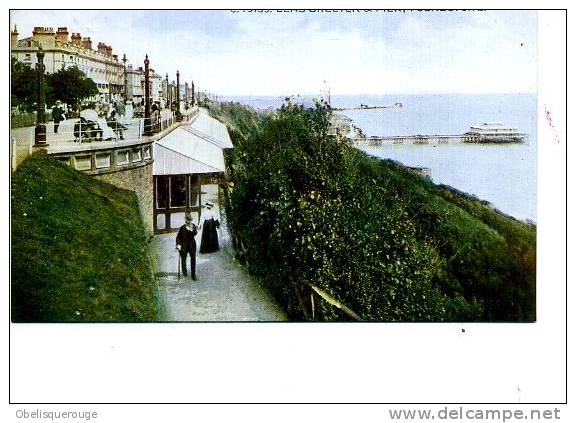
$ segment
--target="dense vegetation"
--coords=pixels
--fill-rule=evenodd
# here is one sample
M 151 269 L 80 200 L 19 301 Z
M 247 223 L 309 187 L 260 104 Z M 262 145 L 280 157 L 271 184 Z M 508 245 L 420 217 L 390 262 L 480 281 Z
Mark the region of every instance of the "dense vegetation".
M 76 171 L 48 155 L 34 154 L 22 163 L 12 176 L 11 245 L 11 300 L 13 321 L 140 321 L 155 320 L 157 316 L 156 301 L 152 273 L 145 249 L 146 241 L 135 195 Z
M 444 186 L 438 186 L 396 163 L 372 158 L 354 148 L 349 141 L 328 135 L 330 109 L 322 104 L 310 109 L 288 103 L 276 113 L 265 118 L 258 129 L 239 133 L 229 162 L 230 192 L 227 213 L 238 247 L 252 272 L 260 276 L 295 318 L 309 317 L 303 311 L 303 282 L 311 283 L 350 308 L 364 319 L 386 321 L 535 321 L 535 227 L 503 215 L 481 201 Z M 316 303 L 316 318 L 335 320 L 345 317 L 325 301 Z
M 230 136 L 233 142 L 235 141 L 255 134 L 262 121 L 262 115 L 258 113 L 253 109 L 249 107 L 236 102 L 217 102 L 205 100 L 201 106 L 207 108 L 210 114 L 222 122 L 227 125 Z
M 35 91 L 36 81 L 36 71 L 28 65 L 18 61 L 16 58 L 11 58 L 11 107 L 17 107 L 23 111 L 30 111 L 35 109 L 36 97 Z M 45 83 L 44 87 L 47 91 L 47 86 Z
M 64 69 L 61 69 L 54 73 L 44 75 L 44 89 L 46 105 L 52 107 L 57 99 L 73 107 L 77 107 L 82 100 L 98 94 L 98 90 L 96 85 L 92 79 L 86 77 L 84 73 L 75 66 Z M 37 72 L 27 64 L 17 61 L 14 57 L 11 60 L 11 103 L 12 107 L 17 107 L 22 111 L 28 112 L 35 110 L 37 101 L 36 94 L 36 82 Z

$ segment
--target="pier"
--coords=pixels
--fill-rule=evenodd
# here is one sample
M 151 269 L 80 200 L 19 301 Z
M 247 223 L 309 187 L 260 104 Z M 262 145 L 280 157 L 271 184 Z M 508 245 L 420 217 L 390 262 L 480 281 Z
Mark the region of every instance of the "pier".
M 338 112 L 338 111 L 359 110 L 383 109 L 385 109 L 403 108 L 403 104 L 398 102 L 391 105 L 372 105 L 360 104 L 360 106 L 346 107 L 337 108 L 339 107 L 333 107 L 332 110 Z
M 497 137 L 467 133 L 458 135 L 411 135 L 389 136 L 373 136 L 362 138 L 353 138 L 354 144 L 361 145 L 375 146 L 400 144 L 413 145 L 443 145 L 450 144 L 473 143 L 495 144 L 516 143 L 522 142 L 527 138 L 527 134 L 518 133 L 511 135 L 500 135 Z

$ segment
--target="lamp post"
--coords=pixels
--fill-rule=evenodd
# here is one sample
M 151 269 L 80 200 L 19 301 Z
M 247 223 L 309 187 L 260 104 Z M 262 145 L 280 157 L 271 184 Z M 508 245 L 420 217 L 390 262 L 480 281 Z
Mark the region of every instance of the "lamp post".
M 195 88 L 193 80 L 191 83 L 191 105 L 194 106 L 195 102 Z
M 123 61 L 124 79 L 124 101 L 127 101 L 128 97 L 128 85 L 127 81 L 128 81 L 126 70 L 126 63 L 127 61 L 126 54 L 123 54 L 122 63 Z
M 149 83 L 150 83 L 149 76 L 149 60 L 147 54 L 144 61 L 145 69 L 145 93 L 144 124 L 144 135 L 148 136 L 152 134 L 152 129 L 150 111 L 150 106 Z
M 188 109 L 189 107 L 188 99 L 189 89 L 188 82 L 185 82 L 185 88 L 184 97 L 185 109 Z
M 45 69 L 43 61 L 45 55 L 40 44 L 38 43 L 38 50 L 36 54 L 38 61 L 36 67 L 37 72 L 36 75 L 36 88 L 37 110 L 35 133 L 35 141 L 34 148 L 44 148 L 48 145 L 46 141 L 45 106 L 44 81 L 44 71 Z
M 165 107 L 169 109 L 170 109 L 170 101 L 169 82 L 169 77 L 167 72 L 166 74 L 166 84 L 165 103 Z
M 180 80 L 179 82 L 180 76 L 179 72 L 177 69 L 176 76 L 176 101 L 177 105 L 176 112 L 176 121 L 182 121 L 182 115 L 180 109 Z

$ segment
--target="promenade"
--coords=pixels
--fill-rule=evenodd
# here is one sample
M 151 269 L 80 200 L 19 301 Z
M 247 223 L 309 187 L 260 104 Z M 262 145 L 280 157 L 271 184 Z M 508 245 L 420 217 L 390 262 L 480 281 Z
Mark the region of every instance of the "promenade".
M 57 133 L 54 133 L 54 125 L 53 121 L 46 122 L 46 137 L 47 149 L 49 153 L 56 153 L 71 150 L 98 148 L 115 145 L 115 143 L 121 142 L 120 133 L 116 134 L 109 127 L 101 140 L 79 143 L 74 135 L 74 124 L 78 122 L 79 118 L 73 118 L 62 121 L 59 126 Z M 34 125 L 25 127 L 11 129 L 11 143 L 13 151 L 12 156 L 12 170 L 15 170 L 20 163 L 33 152 L 35 129 Z M 132 118 L 123 122 L 126 129 L 122 131 L 122 138 L 126 141 L 132 141 L 139 140 L 144 138 L 144 123 L 142 118 Z M 169 110 L 165 109 L 160 112 L 161 129 L 165 129 L 176 123 L 174 113 Z M 195 113 L 198 109 L 191 109 L 182 115 L 186 116 Z

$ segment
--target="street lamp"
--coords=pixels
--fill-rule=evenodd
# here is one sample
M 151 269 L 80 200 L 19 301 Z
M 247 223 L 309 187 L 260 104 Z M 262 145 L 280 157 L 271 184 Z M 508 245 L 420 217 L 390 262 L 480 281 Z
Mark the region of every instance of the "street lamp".
M 182 121 L 182 117 L 180 109 L 180 74 L 178 70 L 177 69 L 176 76 L 176 100 L 177 104 L 176 113 L 176 121 Z
M 188 99 L 189 93 L 189 89 L 188 82 L 185 82 L 185 88 L 184 97 L 185 109 L 187 110 L 189 107 Z
M 127 61 L 126 54 L 123 54 L 122 63 L 123 61 L 124 79 L 124 100 L 127 101 L 128 96 L 127 94 L 128 88 L 126 68 L 126 63 Z
M 146 54 L 144 62 L 145 68 L 145 98 L 144 121 L 144 135 L 151 135 L 152 131 L 151 119 L 150 112 L 150 106 L 149 83 L 150 83 L 149 76 L 149 60 L 147 54 Z
M 166 73 L 166 95 L 167 107 L 172 113 L 172 95 L 170 82 L 168 73 Z
M 193 80 L 191 83 L 191 105 L 194 106 L 195 102 L 195 88 Z
M 40 43 L 36 42 L 38 49 L 37 53 L 36 53 L 38 61 L 36 67 L 37 72 L 36 75 L 36 88 L 37 110 L 35 133 L 35 141 L 34 148 L 44 148 L 48 145 L 46 141 L 45 106 L 44 81 L 44 73 L 45 67 L 43 62 L 45 54 Z

